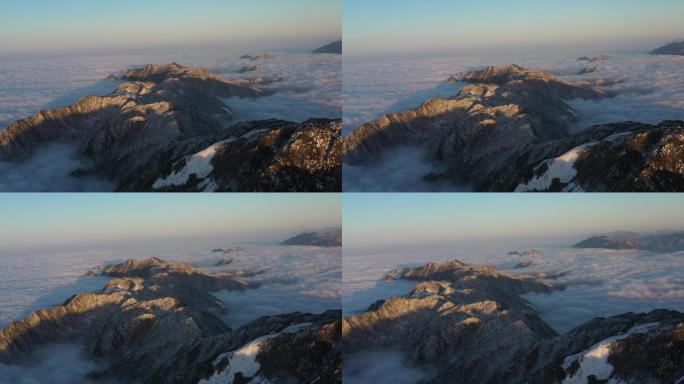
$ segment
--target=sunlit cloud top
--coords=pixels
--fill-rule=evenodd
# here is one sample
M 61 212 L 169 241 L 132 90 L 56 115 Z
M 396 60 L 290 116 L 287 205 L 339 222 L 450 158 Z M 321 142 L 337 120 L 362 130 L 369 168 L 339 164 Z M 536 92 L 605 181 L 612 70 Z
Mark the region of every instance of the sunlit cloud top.
M 0 12 L 0 56 L 7 54 L 88 50 L 127 49 L 164 46 L 175 47 L 202 44 L 235 44 L 239 46 L 288 47 L 316 44 L 339 38 L 341 31 L 341 0 L 249 0 L 197 0 L 193 1 L 177 0 L 59 0 L 25 0 L 21 1 L 3 1 Z
M 684 2 L 677 0 L 656 0 L 648 1 L 626 0 L 575 0 L 571 1 L 523 0 L 512 1 L 504 0 L 471 1 L 453 0 L 425 0 L 421 1 L 405 0 L 345 0 L 344 5 L 344 26 L 345 54 L 350 56 L 389 53 L 407 53 L 444 51 L 461 52 L 484 52 L 491 53 L 495 50 L 513 50 L 565 46 L 599 47 L 603 49 L 637 49 L 655 43 L 684 37 L 684 25 L 681 21 L 684 10 Z

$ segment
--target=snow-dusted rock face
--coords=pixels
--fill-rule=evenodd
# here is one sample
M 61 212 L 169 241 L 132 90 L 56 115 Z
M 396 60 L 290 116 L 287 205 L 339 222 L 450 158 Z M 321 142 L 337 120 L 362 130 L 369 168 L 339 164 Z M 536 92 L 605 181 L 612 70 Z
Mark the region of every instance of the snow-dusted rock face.
M 614 192 L 629 191 L 640 192 L 673 191 L 684 191 L 684 121 L 666 121 L 656 125 L 633 123 L 621 123 L 594 127 L 585 132 L 562 139 L 526 148 L 511 158 L 509 163 L 480 183 L 480 190 L 491 191 L 588 191 Z
M 341 130 L 339 121 L 314 120 L 301 124 L 267 121 L 231 126 L 231 112 L 220 99 L 233 97 L 252 98 L 270 95 L 257 80 L 226 80 L 203 69 L 185 67 L 175 63 L 158 66 L 150 65 L 124 72 L 119 78 L 125 81 L 108 96 L 86 96 L 72 106 L 40 112 L 32 117 L 17 121 L 0 133 L 0 161 L 22 161 L 31 156 L 36 148 L 55 143 L 75 144 L 77 157 L 89 164 L 87 168 L 75 169 L 73 175 L 94 175 L 113 182 L 119 191 L 151 191 L 155 190 L 206 191 L 323 191 L 340 190 L 341 146 L 338 142 Z M 264 128 L 256 138 L 244 134 Z M 180 161 L 189 163 L 187 169 L 177 169 Z
M 533 277 L 511 277 L 489 268 L 454 261 L 391 272 L 393 278 L 419 281 L 410 294 L 376 302 L 364 313 L 342 319 L 343 351 L 351 353 L 372 349 L 392 348 L 403 351 L 411 365 L 432 367 L 436 372 L 423 383 L 609 383 L 671 383 L 684 378 L 684 313 L 660 310 L 645 314 L 628 314 L 606 318 L 597 318 L 562 335 L 556 334 L 519 295 L 529 292 L 543 292 L 558 288 L 549 280 L 540 281 Z
M 224 135 L 229 137 L 220 140 L 197 152 L 175 161 L 169 171 L 164 173 L 152 183 L 152 189 L 159 191 L 283 191 L 301 192 L 312 191 L 325 191 L 332 192 L 341 190 L 341 157 L 342 149 L 341 122 L 337 120 L 310 120 L 300 124 L 272 120 L 237 125 Z
M 100 292 L 77 294 L 61 306 L 34 312 L 25 319 L 12 322 L 0 332 L 0 364 L 14 364 L 30 359 L 32 352 L 46 343 L 69 342 L 85 344 L 88 355 L 107 362 L 107 367 L 88 374 L 91 379 L 114 379 L 124 382 L 167 383 L 194 383 L 213 377 L 227 367 L 240 376 L 256 375 L 268 382 L 278 383 L 301 382 L 339 382 L 341 362 L 338 347 L 341 311 L 333 310 L 318 315 L 295 313 L 260 318 L 233 330 L 217 316 L 228 309 L 210 293 L 220 290 L 245 290 L 253 287 L 232 273 L 209 274 L 185 264 L 169 262 L 156 258 L 137 261 L 133 260 L 103 267 L 101 274 L 112 278 Z M 291 352 L 282 365 L 282 359 L 283 349 Z M 220 368 L 213 365 L 217 359 L 222 361 Z M 224 361 L 225 356 L 231 356 L 232 362 Z
M 665 121 L 656 126 L 630 122 L 593 127 L 577 135 L 570 134 L 569 127 L 577 121 L 577 114 L 565 101 L 576 99 L 597 99 L 615 96 L 609 87 L 620 80 L 580 80 L 569 82 L 542 71 L 532 71 L 516 65 L 504 67 L 491 67 L 462 74 L 449 80 L 467 83 L 458 94 L 451 98 L 432 98 L 416 109 L 389 114 L 360 126 L 346 139 L 344 161 L 351 165 L 370 165 L 390 155 L 389 148 L 405 145 L 420 145 L 428 148 L 423 160 L 433 163 L 440 171 L 424 175 L 424 180 L 434 182 L 448 181 L 458 185 L 469 185 L 479 191 L 684 191 L 684 158 L 682 129 L 684 121 Z M 604 56 L 596 60 L 608 60 Z

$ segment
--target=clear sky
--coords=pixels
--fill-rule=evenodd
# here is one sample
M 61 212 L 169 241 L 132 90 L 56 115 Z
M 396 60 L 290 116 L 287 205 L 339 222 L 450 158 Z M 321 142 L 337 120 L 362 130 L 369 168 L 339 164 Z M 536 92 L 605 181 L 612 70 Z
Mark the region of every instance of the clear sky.
M 460 52 L 501 50 L 555 46 L 568 46 L 627 49 L 656 48 L 651 45 L 684 37 L 684 0 L 468 0 L 345 0 L 343 11 L 343 32 L 346 56 L 392 53 L 436 52 L 447 51 Z
M 47 51 L 68 51 L 116 49 L 121 50 L 144 47 L 229 43 L 245 46 L 251 44 L 261 47 L 305 47 L 338 39 L 341 34 L 341 0 L 96 0 L 2 0 L 0 7 L 0 54 L 20 54 Z
M 684 195 L 680 194 L 431 194 L 343 194 L 343 227 L 345 251 L 363 249 L 388 250 L 417 245 L 456 244 L 465 244 L 469 247 L 485 247 L 490 244 L 504 245 L 511 242 L 518 244 L 563 243 L 573 244 L 588 235 L 616 231 L 654 232 L 664 230 L 684 230 Z
M 340 197 L 336 194 L 165 194 L 0 194 L 0 252 L 4 249 L 38 248 L 49 246 L 68 246 L 152 240 L 169 240 L 218 237 L 240 241 L 277 241 L 301 231 L 341 226 L 340 217 Z

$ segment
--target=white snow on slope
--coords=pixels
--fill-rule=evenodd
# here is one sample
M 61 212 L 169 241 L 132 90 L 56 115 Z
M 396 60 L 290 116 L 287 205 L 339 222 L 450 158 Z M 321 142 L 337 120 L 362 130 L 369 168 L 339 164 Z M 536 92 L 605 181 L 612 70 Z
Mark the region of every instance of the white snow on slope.
M 557 158 L 546 160 L 535 168 L 535 171 L 545 164 L 549 168 L 542 175 L 536 176 L 525 184 L 519 184 L 514 192 L 523 192 L 544 191 L 550 188 L 554 179 L 558 179 L 561 183 L 566 184 L 561 191 L 566 192 L 583 192 L 582 186 L 578 185 L 575 179 L 577 174 L 575 164 L 581 154 L 587 149 L 599 143 L 597 142 L 591 142 L 576 147 Z M 630 131 L 609 136 L 601 141 L 606 142 L 613 142 L 619 138 L 631 135 Z
M 624 339 L 634 334 L 646 333 L 659 323 L 649 323 L 636 326 L 632 328 L 624 334 L 614 336 L 601 341 L 588 349 L 577 354 L 566 357 L 563 363 L 563 367 L 566 371 L 577 359 L 580 365 L 575 374 L 565 378 L 562 383 L 565 384 L 583 384 L 589 382 L 589 376 L 594 376 L 598 380 L 608 380 L 612 384 L 619 384 L 622 382 L 610 377 L 613 371 L 613 367 L 608 361 L 611 351 L 611 346 L 616 342 Z
M 183 185 L 189 181 L 191 175 L 195 175 L 199 179 L 204 179 L 212 173 L 213 167 L 211 161 L 218 151 L 221 148 L 226 144 L 236 139 L 232 138 L 215 143 L 203 150 L 185 158 L 186 164 L 181 170 L 172 173 L 164 178 L 157 179 L 153 185 L 153 189 L 160 189 L 166 187 Z
M 291 326 L 280 332 L 267 335 L 258 338 L 248 343 L 242 347 L 234 351 L 221 354 L 214 360 L 213 364 L 215 368 L 219 367 L 224 359 L 228 359 L 229 363 L 225 370 L 217 372 L 207 379 L 200 381 L 200 383 L 217 384 L 230 384 L 234 382 L 236 374 L 241 374 L 243 378 L 248 378 L 250 384 L 269 384 L 270 382 L 265 378 L 257 376 L 260 369 L 260 365 L 256 360 L 258 354 L 264 342 L 284 333 L 293 333 L 306 328 L 312 323 L 303 323 Z

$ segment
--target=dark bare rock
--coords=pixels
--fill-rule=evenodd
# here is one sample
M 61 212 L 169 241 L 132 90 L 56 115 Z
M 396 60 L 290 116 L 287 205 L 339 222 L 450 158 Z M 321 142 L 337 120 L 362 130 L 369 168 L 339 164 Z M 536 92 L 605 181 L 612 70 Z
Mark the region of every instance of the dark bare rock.
M 342 41 L 337 41 L 318 48 L 313 51 L 314 54 L 342 54 Z
M 413 366 L 427 365 L 438 371 L 422 383 L 560 383 L 567 378 L 577 379 L 581 382 L 592 383 L 591 375 L 601 383 L 610 379 L 633 383 L 676 383 L 684 374 L 684 314 L 672 311 L 657 310 L 647 314 L 628 314 L 592 320 L 563 335 L 556 334 L 519 295 L 551 289 L 546 282 L 507 276 L 488 268 L 453 261 L 442 264 L 428 264 L 423 267 L 403 270 L 400 277 L 420 281 L 410 294 L 375 303 L 363 314 L 344 318 L 342 325 L 343 349 L 348 354 L 372 348 L 400 348 Z M 595 355 L 583 357 L 598 345 L 606 345 L 605 356 L 610 368 L 591 372 L 598 365 Z M 607 377 L 601 376 L 600 372 L 608 372 Z
M 669 43 L 650 52 L 650 54 L 655 55 L 684 55 L 684 41 L 679 41 L 677 42 Z
M 514 267 L 514 269 L 521 269 L 529 267 L 533 265 L 535 261 L 531 260 L 527 260 L 517 263 Z
M 583 57 L 580 57 L 576 60 L 581 61 L 591 61 L 591 58 L 590 58 L 586 56 L 581 56 Z
M 215 136 L 205 142 L 207 146 L 193 153 L 176 160 L 145 185 L 157 191 L 205 191 L 228 192 L 251 191 L 276 192 L 335 192 L 341 190 L 341 159 L 343 147 L 341 120 L 314 119 L 301 123 L 291 123 L 277 120 L 273 120 L 238 124 L 221 135 Z
M 528 191 L 559 192 L 563 191 L 628 192 L 672 192 L 684 190 L 684 121 L 665 121 L 657 125 L 629 122 L 596 126 L 584 132 L 561 139 L 523 148 L 510 158 L 508 163 L 490 175 L 476 189 L 484 191 Z
M 104 79 L 106 80 L 119 80 L 118 76 L 115 75 L 115 74 L 111 74 Z
M 108 368 L 88 374 L 91 379 L 114 379 L 124 382 L 169 383 L 195 383 L 216 373 L 215 360 L 260 338 L 268 338 L 268 342 L 258 348 L 256 358 L 260 364 L 258 374 L 286 384 L 304 377 L 313 381 L 335 376 L 341 365 L 338 351 L 340 311 L 330 311 L 319 315 L 300 313 L 286 314 L 261 318 L 232 331 L 218 316 L 229 309 L 209 294 L 216 289 L 250 289 L 252 286 L 235 277 L 221 274 L 208 274 L 184 264 L 172 263 L 154 258 L 106 266 L 103 271 L 104 275 L 113 277 L 100 292 L 78 294 L 60 306 L 35 312 L 25 319 L 12 322 L 0 332 L 0 364 L 18 363 L 30 358 L 32 351 L 43 344 L 55 342 L 78 342 L 86 345 L 88 354 L 94 358 L 107 360 Z M 288 348 L 298 351 L 298 355 L 278 361 L 273 354 Z
M 334 230 L 319 232 L 310 232 L 297 235 L 286 240 L 281 243 L 283 245 L 316 246 L 323 247 L 337 247 L 342 246 L 342 229 L 336 229 Z
M 645 250 L 655 252 L 676 252 L 684 250 L 684 232 L 680 232 L 652 235 L 640 235 L 635 233 L 627 232 L 628 233 L 610 234 L 590 237 L 575 244 L 574 248 L 593 248 L 614 249 L 619 250 L 630 249 Z
M 312 120 L 302 124 L 268 121 L 231 125 L 232 113 L 220 99 L 232 97 L 253 98 L 271 94 L 260 88 L 256 80 L 226 80 L 203 69 L 186 67 L 173 63 L 128 70 L 122 76 L 123 83 L 109 96 L 87 96 L 72 106 L 40 112 L 33 117 L 17 121 L 0 133 L 0 161 L 24 161 L 32 155 L 34 150 L 53 143 L 71 143 L 76 149 L 75 156 L 89 164 L 87 168 L 75 169 L 71 175 L 93 175 L 114 182 L 117 191 L 152 191 L 156 189 L 179 191 L 211 190 L 226 191 L 337 191 L 341 189 L 341 129 L 339 121 Z M 155 188 L 154 183 L 180 166 L 184 159 L 203 151 L 214 152 L 214 144 L 220 148 L 218 155 L 211 158 L 216 175 L 209 180 L 203 180 L 204 175 L 189 172 L 182 182 Z M 202 180 L 207 183 L 198 188 Z

